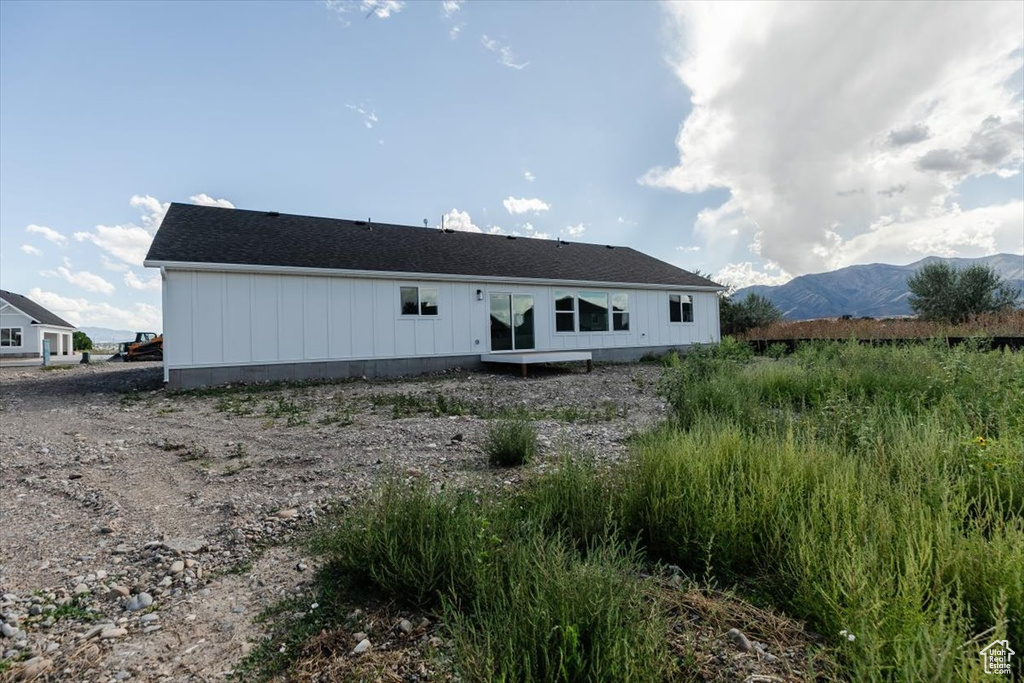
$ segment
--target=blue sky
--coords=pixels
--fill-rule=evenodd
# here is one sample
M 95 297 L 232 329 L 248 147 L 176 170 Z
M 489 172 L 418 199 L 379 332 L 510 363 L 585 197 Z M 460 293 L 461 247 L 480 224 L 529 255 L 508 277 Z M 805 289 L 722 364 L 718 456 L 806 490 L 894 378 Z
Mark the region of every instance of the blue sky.
M 909 262 L 930 254 L 971 256 L 1024 249 L 1022 58 L 1024 16 L 1019 3 L 926 6 L 810 4 L 697 6 L 638 2 L 355 2 L 0 3 L 0 287 L 30 295 L 80 325 L 154 329 L 159 327 L 159 283 L 139 260 L 169 201 L 192 202 L 419 225 L 425 220 L 458 228 L 629 245 L 686 268 L 707 271 L 735 284 L 782 281 L 794 275 L 867 261 Z

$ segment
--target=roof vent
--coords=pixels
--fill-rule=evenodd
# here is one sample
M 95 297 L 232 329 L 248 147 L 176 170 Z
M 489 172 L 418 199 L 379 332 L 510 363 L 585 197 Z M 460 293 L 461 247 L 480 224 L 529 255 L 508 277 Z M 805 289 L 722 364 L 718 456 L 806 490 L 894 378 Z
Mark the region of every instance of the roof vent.
M 609 249 L 613 249 L 616 248 L 612 245 L 606 245 L 606 248 Z
M 269 217 L 279 217 L 280 213 L 276 211 L 270 211 L 265 214 L 265 215 Z
M 517 239 L 517 236 L 515 235 L 508 235 L 507 234 L 506 239 L 513 240 Z

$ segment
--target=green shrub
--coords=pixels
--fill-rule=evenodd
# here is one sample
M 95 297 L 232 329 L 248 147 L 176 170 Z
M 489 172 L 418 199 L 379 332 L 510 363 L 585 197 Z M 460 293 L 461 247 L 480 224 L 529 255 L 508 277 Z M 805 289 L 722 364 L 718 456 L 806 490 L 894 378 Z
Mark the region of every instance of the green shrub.
M 532 459 L 537 454 L 537 434 L 532 422 L 521 416 L 509 416 L 491 422 L 488 429 L 485 447 L 491 465 L 501 467 L 510 467 L 522 465 Z
M 372 586 L 383 593 L 416 606 L 439 606 L 442 594 L 468 595 L 473 592 L 475 565 L 486 557 L 492 538 L 488 531 L 490 522 L 478 503 L 470 495 L 450 492 L 432 493 L 423 485 L 406 490 L 393 482 L 379 490 L 371 500 L 343 517 L 314 541 L 314 549 L 329 558 L 325 571 L 325 580 L 344 576 Z
M 478 590 L 472 601 L 460 608 L 450 603 L 444 615 L 453 637 L 458 669 L 466 681 L 666 681 L 671 670 L 666 645 L 667 625 L 655 602 L 645 595 L 643 585 L 629 575 L 635 571 L 634 559 L 617 543 L 594 546 L 584 559 L 567 547 L 558 536 L 546 537 L 531 530 L 499 549 L 493 561 L 483 566 Z

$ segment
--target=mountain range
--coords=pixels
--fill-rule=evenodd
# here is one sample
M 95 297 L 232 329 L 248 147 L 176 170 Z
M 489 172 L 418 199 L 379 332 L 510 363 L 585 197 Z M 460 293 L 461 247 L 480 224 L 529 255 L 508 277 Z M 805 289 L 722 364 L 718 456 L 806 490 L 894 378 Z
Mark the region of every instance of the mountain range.
M 783 311 L 786 318 L 796 320 L 836 317 L 847 315 L 858 317 L 880 317 L 912 315 L 907 279 L 923 266 L 935 262 L 946 262 L 959 269 L 979 264 L 991 267 L 1011 286 L 1023 293 L 1018 301 L 1024 301 L 1024 255 L 1003 253 L 979 258 L 951 258 L 929 257 L 907 265 L 874 264 L 856 265 L 829 272 L 804 275 L 778 286 L 756 285 L 737 290 L 733 296 L 739 299 L 752 292 L 767 298 Z

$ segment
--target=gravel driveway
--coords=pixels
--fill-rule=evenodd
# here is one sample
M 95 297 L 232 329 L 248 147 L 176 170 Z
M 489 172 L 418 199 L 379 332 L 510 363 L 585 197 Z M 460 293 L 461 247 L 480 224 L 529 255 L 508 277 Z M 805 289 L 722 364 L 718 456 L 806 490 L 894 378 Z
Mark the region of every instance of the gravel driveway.
M 0 678 L 40 674 L 55 680 L 220 680 L 263 633 L 253 617 L 281 597 L 307 591 L 311 562 L 289 538 L 315 522 L 329 504 L 355 502 L 384 477 L 425 478 L 434 483 L 488 489 L 509 487 L 558 461 L 563 452 L 585 450 L 600 460 L 622 457 L 627 436 L 663 418 L 667 409 L 653 389 L 661 368 L 653 365 L 598 366 L 590 375 L 578 369 L 538 371 L 526 381 L 511 373 L 456 372 L 403 381 L 360 381 L 332 384 L 170 394 L 163 389 L 160 366 L 100 363 L 45 371 L 40 368 L 0 368 L 0 580 L 2 628 Z M 533 413 L 542 443 L 540 459 L 523 470 L 491 470 L 481 449 L 489 414 L 513 407 Z

